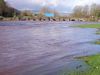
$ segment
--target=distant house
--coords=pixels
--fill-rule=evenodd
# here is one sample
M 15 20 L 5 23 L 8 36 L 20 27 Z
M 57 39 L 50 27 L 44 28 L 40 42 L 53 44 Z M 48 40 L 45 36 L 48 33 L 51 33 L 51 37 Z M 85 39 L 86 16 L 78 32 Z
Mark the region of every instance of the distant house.
M 54 13 L 45 13 L 43 14 L 47 17 L 54 17 Z

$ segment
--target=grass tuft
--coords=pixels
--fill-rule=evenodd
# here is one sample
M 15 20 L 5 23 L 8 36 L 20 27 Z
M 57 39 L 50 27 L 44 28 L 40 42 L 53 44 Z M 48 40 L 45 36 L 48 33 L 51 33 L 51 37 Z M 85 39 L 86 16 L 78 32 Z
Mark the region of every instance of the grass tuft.
M 99 35 L 100 35 L 100 31 L 97 31 L 96 34 Z
M 100 45 L 100 40 L 99 40 L 93 43 Z

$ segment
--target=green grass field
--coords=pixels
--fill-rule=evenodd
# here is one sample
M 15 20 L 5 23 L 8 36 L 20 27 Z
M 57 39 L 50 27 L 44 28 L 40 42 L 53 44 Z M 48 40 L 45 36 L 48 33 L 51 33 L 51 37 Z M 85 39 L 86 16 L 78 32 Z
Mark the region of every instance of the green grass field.
M 74 27 L 86 28 L 100 28 L 100 24 L 88 24 L 86 25 L 80 25 Z

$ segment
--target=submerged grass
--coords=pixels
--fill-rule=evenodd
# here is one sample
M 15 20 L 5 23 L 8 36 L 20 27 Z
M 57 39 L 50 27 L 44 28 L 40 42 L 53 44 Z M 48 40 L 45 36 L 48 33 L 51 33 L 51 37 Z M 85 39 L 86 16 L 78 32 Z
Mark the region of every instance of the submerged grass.
M 100 31 L 97 31 L 96 34 L 99 35 L 100 35 Z
M 100 35 L 100 24 L 87 24 L 83 25 L 78 25 L 74 27 L 86 28 L 97 28 L 98 30 L 96 32 L 97 35 Z M 100 40 L 98 40 L 92 43 L 96 44 L 100 45 Z
M 85 61 L 90 67 L 90 69 L 88 71 L 84 72 L 78 71 L 80 72 L 76 71 L 72 72 L 68 75 L 100 75 L 100 54 L 96 54 L 98 55 L 87 56 L 83 57 L 79 57 L 78 59 L 81 59 Z M 100 24 L 90 24 L 86 25 L 79 25 L 74 27 L 87 28 L 95 28 L 99 29 L 100 27 Z M 100 45 L 100 40 L 98 40 L 93 43 Z M 96 34 L 100 34 L 100 30 L 98 30 L 96 33 Z
M 100 40 L 96 41 L 93 43 L 100 45 Z
M 80 59 L 81 59 L 85 61 L 90 67 L 90 69 L 86 72 L 73 72 L 68 75 L 100 75 L 100 54 L 97 55 L 89 56 L 77 58 Z

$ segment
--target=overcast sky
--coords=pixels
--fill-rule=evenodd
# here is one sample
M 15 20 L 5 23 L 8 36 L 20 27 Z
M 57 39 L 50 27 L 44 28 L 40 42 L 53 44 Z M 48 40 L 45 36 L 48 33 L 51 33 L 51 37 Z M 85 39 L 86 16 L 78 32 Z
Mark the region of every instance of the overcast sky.
M 49 6 L 51 8 L 56 9 L 62 12 L 71 12 L 74 6 L 79 5 L 83 5 L 81 6 L 87 5 L 91 5 L 93 3 L 100 3 L 100 0 L 4 0 L 8 2 L 8 4 L 9 4 L 14 7 L 21 10 L 26 10 L 24 9 L 29 10 L 29 9 L 32 10 L 38 10 L 42 7 L 45 6 Z

